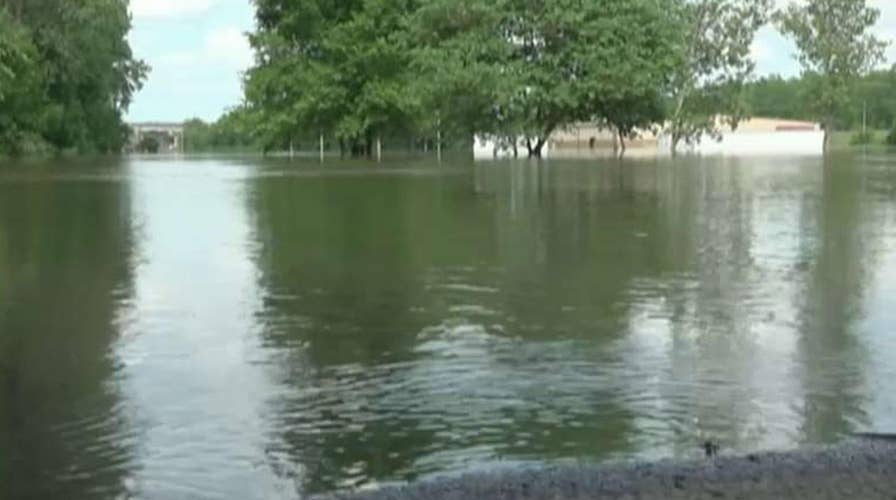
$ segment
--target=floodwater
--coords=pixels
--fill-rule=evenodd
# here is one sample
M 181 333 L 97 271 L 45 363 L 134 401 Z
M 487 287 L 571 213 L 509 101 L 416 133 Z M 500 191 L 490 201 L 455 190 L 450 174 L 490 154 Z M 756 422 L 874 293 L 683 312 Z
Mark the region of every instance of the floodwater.
M 832 442 L 853 431 L 896 432 L 896 155 L 854 153 L 822 159 L 707 159 L 480 163 L 417 160 L 313 163 L 245 158 L 138 158 L 0 166 L 0 498 L 268 499 L 356 489 L 484 468 L 698 456 L 705 439 L 716 440 L 728 453 Z

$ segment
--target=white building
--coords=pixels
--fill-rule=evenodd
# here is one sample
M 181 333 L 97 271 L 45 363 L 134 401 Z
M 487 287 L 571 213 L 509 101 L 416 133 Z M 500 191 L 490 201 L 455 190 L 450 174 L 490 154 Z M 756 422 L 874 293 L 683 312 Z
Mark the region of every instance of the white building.
M 474 139 L 473 150 L 474 148 L 474 159 L 481 160 L 508 158 L 513 158 L 517 156 L 525 159 L 528 155 L 528 150 L 526 144 L 525 139 L 521 137 L 517 139 L 516 150 L 515 152 L 513 143 L 505 140 L 500 140 L 493 136 L 477 135 Z M 542 158 L 549 158 L 551 155 L 551 145 L 549 141 L 544 146 L 542 150 Z
M 824 132 L 818 123 L 768 118 L 753 118 L 741 122 L 736 129 L 720 123 L 721 137 L 717 138 L 707 135 L 692 144 L 681 142 L 678 146 L 678 153 L 683 154 L 736 156 L 770 156 L 791 155 L 818 156 L 824 153 Z M 609 131 L 593 124 L 582 123 L 569 126 L 554 132 L 545 145 L 541 155 L 545 158 L 579 158 L 602 157 L 613 153 L 620 148 L 617 137 Z M 671 141 L 668 134 L 656 134 L 646 129 L 626 142 L 626 156 L 643 156 L 671 155 Z M 514 157 L 513 143 L 507 141 L 502 142 L 491 136 L 477 136 L 474 140 L 474 158 L 478 160 Z M 516 152 L 519 157 L 525 158 L 528 154 L 524 138 L 518 138 Z
M 679 143 L 678 152 L 684 154 L 735 156 L 750 156 L 797 155 L 818 156 L 824 154 L 824 132 L 818 123 L 766 118 L 753 118 L 741 122 L 735 131 L 728 126 L 723 126 L 720 140 L 707 135 L 693 144 Z M 671 154 L 671 141 L 668 135 L 662 135 L 659 141 L 659 152 L 663 154 Z

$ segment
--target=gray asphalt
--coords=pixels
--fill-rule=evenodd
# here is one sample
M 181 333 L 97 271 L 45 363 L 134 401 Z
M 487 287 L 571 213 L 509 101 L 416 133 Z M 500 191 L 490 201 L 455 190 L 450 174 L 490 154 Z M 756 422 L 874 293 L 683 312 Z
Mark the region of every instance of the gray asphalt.
M 718 457 L 697 462 L 664 461 L 653 463 L 618 464 L 605 466 L 565 466 L 493 472 L 472 473 L 452 478 L 437 479 L 401 487 L 389 487 L 376 491 L 323 497 L 334 500 L 498 500 L 522 499 L 553 500 L 618 499 L 839 499 L 896 500 L 896 438 L 884 435 L 866 435 L 853 438 L 840 445 L 785 453 L 767 453 L 735 457 Z

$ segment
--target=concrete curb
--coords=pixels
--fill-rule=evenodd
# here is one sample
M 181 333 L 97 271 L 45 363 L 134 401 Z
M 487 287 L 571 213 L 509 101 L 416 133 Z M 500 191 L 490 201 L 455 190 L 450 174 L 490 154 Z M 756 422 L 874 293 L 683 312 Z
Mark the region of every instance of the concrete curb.
M 623 499 L 875 499 L 896 500 L 896 438 L 884 435 L 862 435 L 837 446 L 813 448 L 787 453 L 766 453 L 735 457 L 721 457 L 698 462 L 665 461 L 654 463 L 617 464 L 605 466 L 561 466 L 542 469 L 473 473 L 454 478 L 439 479 L 401 487 L 390 487 L 377 491 L 321 497 L 333 500 L 490 500 L 528 499 L 547 500 Z

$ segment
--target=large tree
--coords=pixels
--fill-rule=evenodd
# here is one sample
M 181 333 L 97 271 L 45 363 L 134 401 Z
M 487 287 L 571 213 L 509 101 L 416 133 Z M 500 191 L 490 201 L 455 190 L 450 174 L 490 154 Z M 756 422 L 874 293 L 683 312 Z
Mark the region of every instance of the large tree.
M 495 34 L 500 22 L 500 17 L 492 2 L 485 0 L 427 0 L 412 17 L 410 37 L 413 47 L 412 73 L 417 76 L 411 80 L 412 92 L 420 98 L 421 113 L 417 116 L 417 126 L 425 137 L 447 135 L 468 138 L 478 133 L 504 135 L 515 129 L 513 125 L 500 119 L 496 106 L 511 84 L 502 72 L 503 63 L 508 57 L 510 46 Z
M 0 112 L 0 152 L 17 153 L 26 148 L 26 144 L 35 142 L 37 138 L 36 133 L 39 127 L 39 111 L 45 103 L 42 91 L 43 80 L 37 58 L 37 52 L 26 31 L 14 22 L 9 14 L 0 7 Z
M 407 37 L 407 18 L 415 9 L 415 2 L 407 0 L 358 0 L 334 2 L 323 0 L 256 0 L 258 29 L 251 39 L 258 61 L 247 77 L 247 95 L 250 105 L 262 113 L 268 147 L 283 146 L 298 137 L 328 133 L 358 151 L 370 153 L 374 139 L 403 128 L 412 122 L 417 102 L 414 95 L 407 93 L 411 52 Z
M 866 73 L 883 60 L 886 44 L 870 32 L 879 19 L 880 11 L 868 5 L 867 0 L 809 0 L 805 3 L 789 5 L 776 16 L 782 32 L 790 36 L 796 44 L 804 78 L 809 84 L 812 110 L 817 118 L 822 120 L 825 128 L 825 149 L 829 147 L 831 134 L 835 125 L 835 116 L 848 101 L 851 90 L 858 77 Z
M 751 75 L 755 64 L 751 57 L 751 49 L 757 30 L 766 23 L 771 0 L 694 0 L 682 2 L 678 20 L 683 41 L 683 60 L 672 76 L 671 103 L 667 125 L 673 154 L 682 141 L 688 143 L 701 140 L 705 136 L 718 136 L 721 127 L 726 125 L 735 127 L 746 114 L 743 97 L 743 86 Z
M 479 80 L 468 102 L 488 114 L 484 116 L 463 105 L 464 116 L 474 119 L 477 131 L 514 146 L 521 137 L 530 156 L 539 156 L 554 130 L 579 121 L 603 118 L 610 108 L 621 110 L 620 102 L 658 94 L 665 86 L 672 68 L 677 66 L 678 45 L 674 27 L 667 14 L 675 10 L 676 2 L 667 0 L 595 1 L 571 0 L 500 0 L 488 3 L 470 0 L 453 3 L 435 0 L 426 7 L 442 17 L 429 15 L 429 32 L 439 34 L 433 44 L 435 50 L 422 53 L 435 70 L 431 73 L 443 92 L 441 102 L 457 98 L 459 91 L 469 87 L 471 76 Z
M 149 69 L 145 64 L 133 57 L 127 38 L 131 25 L 127 0 L 0 0 L 0 39 L 12 40 L 17 47 L 18 69 L 14 85 L 21 95 L 25 86 L 33 95 L 28 106 L 16 106 L 16 101 L 6 98 L 0 102 L 0 113 L 7 122 L 16 121 L 18 135 L 37 137 L 55 148 L 107 152 L 118 151 L 126 140 L 127 132 L 122 116 Z M 29 77 L 23 63 L 37 68 L 38 79 Z M 8 144 L 6 150 L 16 149 Z

